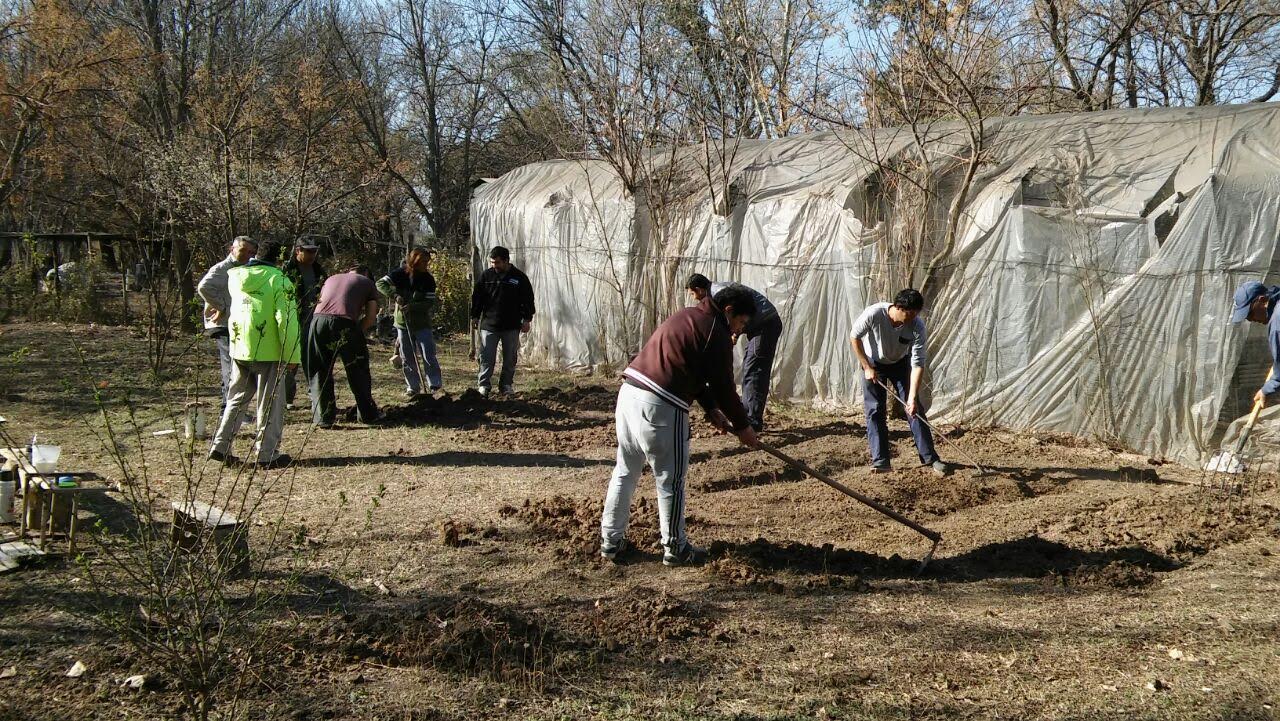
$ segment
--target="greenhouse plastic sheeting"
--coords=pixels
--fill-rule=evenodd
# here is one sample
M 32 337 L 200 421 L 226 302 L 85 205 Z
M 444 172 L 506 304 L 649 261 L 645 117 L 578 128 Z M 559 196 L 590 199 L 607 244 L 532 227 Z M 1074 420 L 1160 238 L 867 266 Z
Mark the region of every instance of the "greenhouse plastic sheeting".
M 1280 202 L 1280 106 L 1266 104 L 1216 108 L 1128 111 L 999 119 L 984 124 L 983 163 L 963 206 L 955 242 L 926 288 L 934 420 L 1066 433 L 1114 441 L 1137 451 L 1197 465 L 1218 447 L 1228 423 L 1244 413 L 1269 364 L 1261 329 L 1228 325 L 1231 293 L 1246 278 L 1274 282 Z M 926 248 L 908 268 L 901 252 L 901 218 L 912 211 L 942 218 L 956 184 L 942 183 L 941 197 L 927 210 L 892 207 L 879 213 L 874 188 L 883 165 L 912 152 L 909 135 L 897 129 L 867 134 L 819 133 L 715 148 L 727 171 L 718 183 L 698 162 L 713 155 L 703 146 L 678 150 L 667 177 L 686 181 L 677 201 L 653 213 L 629 195 L 604 161 L 555 161 L 524 166 L 477 188 L 471 206 L 473 240 L 483 257 L 491 245 L 505 245 L 536 287 L 538 316 L 525 347 L 526 357 L 564 368 L 618 371 L 660 319 L 687 302 L 682 284 L 691 271 L 755 287 L 776 303 L 786 324 L 774 369 L 774 398 L 859 406 L 861 378 L 847 338 L 854 318 L 869 303 L 889 299 L 894 278 L 921 277 L 936 245 Z M 960 150 L 944 131 L 930 151 L 943 176 Z

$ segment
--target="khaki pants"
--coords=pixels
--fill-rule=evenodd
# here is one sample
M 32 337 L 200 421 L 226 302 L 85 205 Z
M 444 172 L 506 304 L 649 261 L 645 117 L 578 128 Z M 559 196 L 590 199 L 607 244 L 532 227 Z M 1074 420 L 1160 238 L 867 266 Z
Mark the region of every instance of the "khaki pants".
M 256 459 L 259 463 L 271 463 L 278 456 L 283 427 L 285 400 L 283 385 L 285 366 L 277 361 L 247 361 L 233 360 L 231 379 L 224 411 L 214 441 L 213 450 L 226 454 L 230 454 L 232 441 L 244 421 L 244 412 L 256 398 L 257 402 L 257 430 L 255 447 Z

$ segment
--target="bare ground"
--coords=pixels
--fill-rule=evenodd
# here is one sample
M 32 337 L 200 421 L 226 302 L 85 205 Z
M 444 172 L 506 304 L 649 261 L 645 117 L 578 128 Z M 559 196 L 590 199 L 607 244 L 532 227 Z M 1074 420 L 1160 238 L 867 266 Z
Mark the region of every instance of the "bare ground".
M 331 431 L 311 432 L 306 411 L 290 411 L 285 447 L 302 461 L 271 479 L 283 490 L 260 512 L 303 530 L 337 514 L 338 524 L 311 544 L 312 592 L 292 604 L 285 652 L 242 700 L 247 718 L 426 719 L 501 718 L 1092 718 L 1274 719 L 1280 670 L 1280 496 L 1274 476 L 1250 476 L 1245 495 L 1229 501 L 1200 489 L 1200 472 L 1063 438 L 947 426 L 947 437 L 991 469 L 985 476 L 965 467 L 942 479 L 913 466 L 909 434 L 895 426 L 896 473 L 871 477 L 861 417 L 826 415 L 785 403 L 773 410 L 766 441 L 944 534 L 938 555 L 921 575 L 916 564 L 930 544 L 918 535 L 760 453 L 750 452 L 696 424 L 688 506 L 691 537 L 711 548 L 712 561 L 703 568 L 669 569 L 661 566 L 651 481 L 643 480 L 630 535 L 640 548 L 620 566 L 598 560 L 594 540 L 613 453 L 612 409 L 616 381 L 522 370 L 517 397 L 490 401 L 462 391 L 472 377 L 464 343 L 442 346 L 449 397 L 406 402 L 383 349 L 376 350 L 375 385 L 395 424 L 379 430 L 348 422 Z M 144 341 L 125 330 L 45 325 L 0 326 L 0 396 L 14 436 L 42 435 L 60 443 L 81 468 L 112 476 L 92 389 L 103 390 L 109 417 L 119 419 L 127 391 L 147 432 L 137 438 L 157 486 L 180 482 L 175 445 L 148 432 L 169 426 L 164 410 L 216 385 L 213 357 L 203 345 L 176 358 L 163 381 L 149 380 Z M 0 715 L 16 718 L 157 718 L 182 710 L 171 684 L 135 691 L 119 687 L 120 679 L 140 672 L 160 676 L 86 615 L 91 609 L 77 563 L 56 560 L 0 576 L 0 672 L 12 666 L 17 674 L 0 680 Z M 80 679 L 62 675 L 78 659 L 89 668 Z M 963 460 L 945 443 L 947 460 Z

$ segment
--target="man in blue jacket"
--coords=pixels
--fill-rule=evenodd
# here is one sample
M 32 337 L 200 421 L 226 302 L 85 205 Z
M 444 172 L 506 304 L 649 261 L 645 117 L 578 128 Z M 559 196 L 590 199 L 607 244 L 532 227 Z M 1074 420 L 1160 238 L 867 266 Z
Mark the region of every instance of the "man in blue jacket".
M 1234 293 L 1234 305 L 1231 322 L 1237 324 L 1245 320 L 1256 323 L 1268 325 L 1267 343 L 1273 360 L 1272 372 L 1267 382 L 1254 394 L 1254 403 L 1261 402 L 1264 406 L 1271 401 L 1280 389 L 1280 315 L 1274 312 L 1280 297 L 1280 286 L 1267 286 L 1258 281 L 1250 281 L 1241 285 Z

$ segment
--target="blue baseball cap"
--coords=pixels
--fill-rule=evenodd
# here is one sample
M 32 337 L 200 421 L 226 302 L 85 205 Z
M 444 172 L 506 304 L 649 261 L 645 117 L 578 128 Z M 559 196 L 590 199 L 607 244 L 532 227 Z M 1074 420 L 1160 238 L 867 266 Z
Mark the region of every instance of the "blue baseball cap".
M 1231 323 L 1238 324 L 1246 319 L 1251 305 L 1256 298 L 1266 294 L 1267 290 L 1266 286 L 1258 281 L 1248 281 L 1239 286 L 1234 293 L 1234 306 L 1231 318 Z

